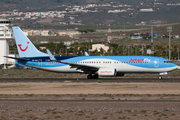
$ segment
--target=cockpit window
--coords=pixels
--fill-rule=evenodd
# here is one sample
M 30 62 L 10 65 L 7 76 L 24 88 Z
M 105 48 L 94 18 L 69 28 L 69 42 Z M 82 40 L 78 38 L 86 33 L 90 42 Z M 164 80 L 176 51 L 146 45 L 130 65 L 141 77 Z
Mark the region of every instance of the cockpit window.
M 164 63 L 172 63 L 172 61 L 164 61 Z

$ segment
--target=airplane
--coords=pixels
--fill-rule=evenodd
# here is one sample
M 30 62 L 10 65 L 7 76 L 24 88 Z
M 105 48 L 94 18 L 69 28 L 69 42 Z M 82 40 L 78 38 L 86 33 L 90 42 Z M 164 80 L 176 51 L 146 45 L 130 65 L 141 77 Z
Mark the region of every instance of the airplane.
M 88 74 L 86 79 L 98 79 L 100 75 L 101 76 L 105 77 L 124 76 L 126 72 L 127 73 L 159 73 L 159 79 L 162 79 L 162 75 L 164 75 L 169 74 L 167 73 L 176 69 L 180 69 L 177 65 L 166 59 L 160 57 L 148 56 L 53 56 L 48 49 L 46 54 L 38 50 L 32 43 L 23 33 L 21 29 L 17 26 L 13 26 L 15 27 L 12 27 L 17 47 L 19 55 L 19 58 L 10 57 L 6 56 L 4 57 L 15 59 L 21 64 L 35 68 L 39 69 L 53 72 L 70 73 L 81 73 Z

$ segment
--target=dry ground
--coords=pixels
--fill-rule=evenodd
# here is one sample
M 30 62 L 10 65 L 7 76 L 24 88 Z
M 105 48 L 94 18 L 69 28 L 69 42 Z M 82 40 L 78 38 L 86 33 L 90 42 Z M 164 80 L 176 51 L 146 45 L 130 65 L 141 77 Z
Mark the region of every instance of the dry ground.
M 15 120 L 13 119 L 22 120 L 33 120 L 37 119 L 44 120 L 48 119 L 52 120 L 102 120 L 106 119 L 111 120 L 127 119 L 138 120 L 176 120 L 180 119 L 180 102 L 121 102 L 121 100 L 180 100 L 180 83 L 73 83 L 51 82 L 14 82 L 6 83 L 2 82 L 0 85 L 0 99 L 5 101 L 0 101 L 0 120 Z M 55 101 L 57 102 L 49 101 L 6 101 L 5 99 L 23 99 L 46 100 L 65 100 L 63 101 Z M 66 100 L 107 100 L 110 102 L 66 102 Z M 112 102 L 109 100 L 119 100 L 116 102 Z
M 180 107 L 179 109 L 180 104 L 178 103 L 142 103 L 138 102 L 133 103 L 123 102 L 74 102 L 71 103 L 67 102 L 9 102 L 5 101 L 0 103 L 0 119 L 3 120 L 13 120 L 17 119 L 26 120 L 48 120 L 101 120 L 118 120 L 123 119 L 128 120 L 126 119 L 137 120 L 176 120 L 180 119 Z
M 72 83 L 52 82 L 17 82 L 13 83 L 9 82 L 11 83 L 1 83 L 0 86 L 0 94 L 105 94 L 103 93 L 110 94 L 180 94 L 180 83 L 96 83 L 98 82 L 90 83 Z

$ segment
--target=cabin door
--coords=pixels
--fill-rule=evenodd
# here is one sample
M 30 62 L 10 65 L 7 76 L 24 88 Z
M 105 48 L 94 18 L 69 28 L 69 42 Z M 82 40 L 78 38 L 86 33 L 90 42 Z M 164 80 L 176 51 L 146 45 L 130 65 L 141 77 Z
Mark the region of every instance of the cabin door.
M 159 67 L 159 59 L 155 59 L 154 62 L 154 67 Z
M 38 67 L 42 67 L 42 59 L 39 59 L 38 63 Z

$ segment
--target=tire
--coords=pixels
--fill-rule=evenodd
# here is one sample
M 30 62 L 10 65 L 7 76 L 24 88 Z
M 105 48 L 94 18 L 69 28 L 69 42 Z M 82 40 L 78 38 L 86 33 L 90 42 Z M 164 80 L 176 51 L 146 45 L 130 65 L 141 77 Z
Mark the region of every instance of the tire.
M 95 74 L 94 77 L 94 79 L 98 79 L 99 75 L 98 77 L 98 74 Z
M 87 75 L 87 79 L 92 79 L 92 75 Z

